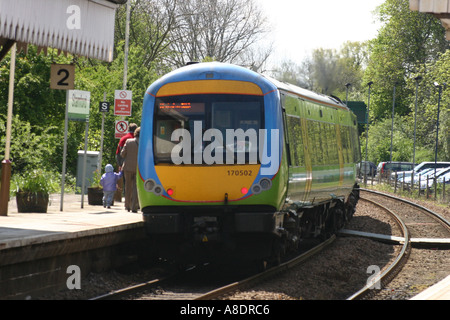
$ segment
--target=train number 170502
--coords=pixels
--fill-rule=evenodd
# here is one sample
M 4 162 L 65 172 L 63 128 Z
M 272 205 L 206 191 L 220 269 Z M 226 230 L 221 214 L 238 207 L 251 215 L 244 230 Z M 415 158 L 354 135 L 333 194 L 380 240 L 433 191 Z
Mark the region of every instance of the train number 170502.
M 239 176 L 251 176 L 253 175 L 253 171 L 251 170 L 227 170 L 228 176 L 234 176 L 238 177 Z

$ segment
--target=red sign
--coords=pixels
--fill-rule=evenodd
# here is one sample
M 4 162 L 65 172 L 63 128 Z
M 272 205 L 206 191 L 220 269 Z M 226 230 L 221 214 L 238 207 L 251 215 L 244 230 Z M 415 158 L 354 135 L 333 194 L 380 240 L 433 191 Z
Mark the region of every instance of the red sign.
M 119 116 L 131 116 L 131 113 L 132 91 L 122 90 L 115 90 L 115 100 L 114 111 L 114 115 Z
M 122 138 L 123 136 L 127 134 L 128 130 L 128 121 L 120 120 L 116 120 L 115 127 L 115 138 L 118 139 Z

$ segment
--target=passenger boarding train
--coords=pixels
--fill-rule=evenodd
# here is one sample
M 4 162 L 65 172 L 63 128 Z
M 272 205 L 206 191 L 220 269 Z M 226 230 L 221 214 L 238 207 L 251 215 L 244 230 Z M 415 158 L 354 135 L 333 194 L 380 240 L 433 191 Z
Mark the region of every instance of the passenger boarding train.
M 214 62 L 188 65 L 168 74 L 149 86 L 144 98 L 138 158 L 138 193 L 146 231 L 154 242 L 153 249 L 159 249 L 159 257 L 172 258 L 183 263 L 228 259 L 277 262 L 286 250 L 299 248 L 305 239 L 327 237 L 336 231 L 353 215 L 359 195 L 356 166 L 360 159 L 360 154 L 356 117 L 339 99 L 315 93 L 293 85 L 280 82 L 239 66 Z

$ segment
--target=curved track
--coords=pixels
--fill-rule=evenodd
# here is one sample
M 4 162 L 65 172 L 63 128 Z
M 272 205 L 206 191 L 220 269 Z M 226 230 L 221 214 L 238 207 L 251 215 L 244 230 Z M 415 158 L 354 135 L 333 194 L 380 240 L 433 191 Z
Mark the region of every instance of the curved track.
M 170 275 L 161 279 L 156 279 L 104 294 L 89 300 L 106 300 L 129 299 L 154 300 L 176 300 L 180 299 L 187 300 L 205 300 L 216 299 L 237 290 L 252 286 L 253 285 L 277 274 L 288 270 L 308 259 L 333 243 L 337 237 L 333 236 L 304 253 L 297 256 L 286 262 L 262 272 L 240 280 L 231 282 L 225 285 L 219 285 L 215 287 L 211 283 L 203 285 L 203 284 L 198 285 L 198 281 L 192 280 L 198 278 L 198 274 L 193 275 L 186 271 Z
M 403 247 L 399 255 L 391 265 L 380 276 L 377 280 L 380 281 L 382 287 L 385 287 L 398 273 L 406 262 L 411 252 L 412 244 L 418 246 L 430 244 L 434 247 L 445 246 L 449 243 L 450 233 L 450 223 L 442 216 L 424 207 L 407 200 L 402 199 L 391 195 L 364 189 L 361 190 L 377 197 L 378 201 L 383 201 L 384 206 L 374 201 L 361 197 L 361 200 L 370 202 L 382 208 L 387 212 L 396 217 L 396 222 L 401 224 L 404 235 Z M 358 292 L 348 298 L 350 300 L 368 298 L 378 293 L 376 290 L 371 290 L 374 284 L 368 284 Z M 395 213 L 390 209 L 385 206 L 395 208 Z
M 401 250 L 398 256 L 391 265 L 382 272 L 378 277 L 374 278 L 375 281 L 367 284 L 360 290 L 348 298 L 347 300 L 355 300 L 362 299 L 370 295 L 374 291 L 372 291 L 376 286 L 378 282 L 381 286 L 385 286 L 385 284 L 391 280 L 400 270 L 403 265 L 406 261 L 409 255 L 411 249 L 410 236 L 408 229 L 401 219 L 397 214 L 378 203 L 361 197 L 360 200 L 367 201 L 381 208 L 393 217 L 396 222 L 401 229 L 402 235 L 405 240 Z

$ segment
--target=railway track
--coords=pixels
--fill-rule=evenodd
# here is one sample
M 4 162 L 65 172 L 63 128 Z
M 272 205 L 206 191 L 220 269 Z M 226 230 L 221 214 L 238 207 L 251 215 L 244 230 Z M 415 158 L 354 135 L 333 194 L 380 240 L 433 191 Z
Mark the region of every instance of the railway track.
M 368 201 L 395 216 L 396 221 L 401 224 L 404 236 L 397 241 L 404 243 L 400 253 L 393 263 L 383 272 L 377 280 L 381 282 L 381 290 L 373 290 L 373 285 L 369 284 L 349 298 L 350 300 L 367 298 L 376 299 L 387 299 L 408 298 L 408 294 L 409 288 L 417 289 L 425 286 L 423 283 L 423 277 L 419 276 L 422 272 L 427 273 L 426 269 L 429 269 L 425 261 L 427 260 L 418 257 L 427 254 L 427 250 L 413 249 L 416 248 L 426 248 L 431 247 L 435 250 L 429 254 L 434 255 L 438 248 L 447 248 L 450 243 L 450 223 L 442 216 L 424 207 L 409 201 L 386 194 L 363 189 L 361 200 Z M 443 275 L 449 272 L 448 268 L 448 264 L 444 262 L 442 266 Z M 442 250 L 443 261 L 448 260 L 448 255 Z M 407 259 L 414 256 L 413 264 Z M 432 271 L 431 274 L 436 274 L 438 271 Z M 404 266 L 408 270 L 401 271 Z M 436 282 L 441 279 L 436 278 Z
M 203 277 L 204 273 L 200 270 L 192 274 L 192 270 L 184 271 L 180 273 L 172 274 L 160 279 L 155 279 L 135 285 L 107 293 L 90 299 L 91 300 L 115 300 L 122 299 L 145 300 L 213 300 L 237 290 L 241 290 L 252 286 L 278 274 L 284 272 L 305 261 L 333 243 L 337 237 L 333 236 L 305 252 L 279 265 L 257 274 L 252 275 L 236 281 L 230 281 L 219 285 L 210 284 L 212 281 L 208 281 L 200 280 L 199 277 Z
M 399 253 L 397 257 L 391 259 L 390 264 L 385 266 L 377 277 L 372 277 L 373 281 L 368 283 L 355 294 L 344 296 L 351 300 L 362 299 L 406 299 L 410 298 L 429 286 L 437 282 L 448 274 L 448 251 L 438 250 L 416 249 L 423 247 L 412 239 L 431 239 L 427 246 L 436 247 L 441 240 L 450 238 L 450 227 L 444 218 L 414 205 L 416 209 L 412 209 L 413 204 L 402 203 L 400 206 L 397 199 L 387 200 L 384 194 L 372 194 L 362 189 L 362 198 L 369 198 L 379 206 L 389 207 L 389 213 L 397 226 L 392 228 L 393 234 L 398 235 L 394 241 L 395 252 Z M 225 282 L 226 284 L 193 285 L 197 280 L 185 281 L 180 281 L 181 278 L 189 278 L 189 275 L 175 276 L 176 281 L 167 281 L 163 279 L 152 281 L 135 286 L 130 291 L 146 291 L 146 294 L 127 293 L 128 289 L 119 290 L 120 296 L 113 293 L 101 298 L 105 299 L 185 300 L 235 299 L 232 292 L 240 292 L 245 294 L 246 290 L 250 292 L 256 287 L 264 286 L 265 281 L 269 278 L 269 282 L 277 282 L 281 273 L 289 274 L 290 269 L 308 258 L 313 256 L 324 248 L 335 243 L 333 236 L 322 246 L 314 248 L 303 255 L 260 274 L 248 277 L 242 277 L 241 280 Z M 442 271 L 429 271 L 435 274 L 434 278 L 429 275 L 417 277 L 419 278 L 428 277 L 426 284 L 416 282 L 414 278 L 417 274 L 422 274 L 420 267 L 422 259 L 416 255 L 426 254 L 439 255 L 439 258 L 429 258 L 438 264 L 442 259 Z M 434 270 L 434 266 L 427 266 L 430 270 Z M 302 294 L 299 298 L 309 298 Z M 372 290 L 373 288 L 378 289 L 380 283 L 380 290 Z M 315 262 L 311 258 L 308 263 Z
M 373 278 L 371 278 L 375 281 L 370 281 L 360 290 L 348 298 L 347 300 L 356 300 L 363 299 L 369 296 L 374 292 L 373 289 L 383 287 L 398 273 L 408 258 L 411 248 L 410 239 L 410 235 L 408 229 L 404 223 L 398 215 L 394 212 L 386 208 L 380 204 L 374 201 L 366 199 L 361 196 L 360 200 L 366 201 L 371 203 L 381 208 L 391 215 L 397 224 L 401 231 L 404 241 L 402 248 L 399 254 L 395 260 L 386 268 L 380 274 Z

